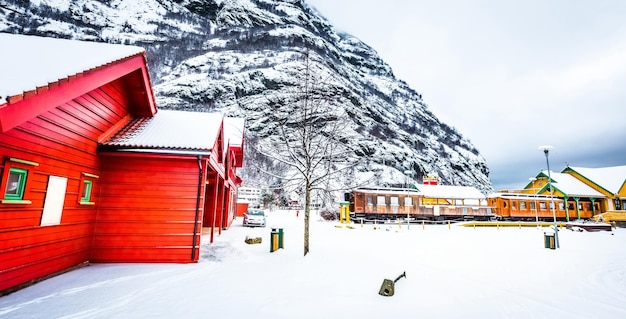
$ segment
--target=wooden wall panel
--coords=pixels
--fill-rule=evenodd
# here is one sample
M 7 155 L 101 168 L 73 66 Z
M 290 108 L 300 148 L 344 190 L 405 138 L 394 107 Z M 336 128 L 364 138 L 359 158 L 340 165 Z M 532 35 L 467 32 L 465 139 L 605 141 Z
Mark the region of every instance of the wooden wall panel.
M 8 269 L 0 275 L 2 278 L 2 282 L 0 282 L 0 291 L 31 282 L 41 278 L 79 265 L 84 263 L 86 252 L 82 251 L 78 251 L 74 253 L 67 253 L 62 255 L 58 255 L 43 259 L 38 259 L 36 264 L 27 264 L 28 268 Z
M 150 251 L 151 255 L 151 258 L 144 262 L 159 263 L 189 263 L 188 259 L 190 258 L 190 247 L 159 247 L 151 246 L 147 247 L 129 246 L 125 246 L 123 247 L 100 247 L 92 252 L 92 259 L 98 260 L 101 259 L 105 259 L 109 262 L 130 263 L 134 263 L 146 259 L 146 251 Z M 196 257 L 199 253 L 198 249 L 196 251 Z
M 31 202 L 27 204 L 16 204 L 0 203 L 0 291 L 43 277 L 88 261 L 91 253 L 97 210 L 97 205 L 84 205 L 79 203 L 81 188 L 81 178 L 83 173 L 100 175 L 99 160 L 96 150 L 98 137 L 120 119 L 128 114 L 124 107 L 114 102 L 114 97 L 120 95 L 112 83 L 94 91 L 78 99 L 56 107 L 0 135 L 0 173 L 5 171 L 9 158 L 16 158 L 37 163 L 38 165 L 28 167 L 29 171 L 24 199 Z M 68 179 L 60 225 L 40 226 L 48 182 L 50 175 L 64 177 Z M 92 201 L 97 204 L 100 200 L 98 195 L 101 182 L 96 178 L 92 192 Z
M 101 181 L 100 201 L 91 261 L 100 262 L 195 262 L 198 258 L 199 240 L 204 201 L 197 202 L 198 186 L 202 197 L 204 193 L 204 176 L 199 176 L 198 162 L 196 156 L 167 158 L 125 155 L 108 154 L 102 158 L 103 170 Z M 196 226 L 196 252 L 192 259 L 192 253 L 196 207 L 199 203 L 198 222 Z
M 6 270 L 12 270 L 26 268 L 43 262 L 46 260 L 58 258 L 68 254 L 75 254 L 82 252 L 83 259 L 77 263 L 87 261 L 89 254 L 89 247 L 92 241 L 92 225 L 84 224 L 79 224 L 75 225 L 64 225 L 61 227 L 53 227 L 68 229 L 64 232 L 53 232 L 49 233 L 43 228 L 32 229 L 28 232 L 32 234 L 32 239 L 27 241 L 17 237 L 9 242 L 14 246 L 2 249 L 3 258 L 0 262 L 0 268 Z M 39 256 L 33 260 L 32 255 Z

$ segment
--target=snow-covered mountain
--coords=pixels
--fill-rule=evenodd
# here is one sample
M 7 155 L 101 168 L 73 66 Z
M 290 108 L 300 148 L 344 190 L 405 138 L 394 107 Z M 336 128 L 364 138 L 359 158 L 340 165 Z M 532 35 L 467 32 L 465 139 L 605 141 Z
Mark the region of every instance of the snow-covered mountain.
M 430 111 L 419 93 L 395 77 L 391 69 L 372 48 L 353 36 L 339 32 L 318 12 L 302 0 L 148 0 L 134 1 L 112 0 L 2 0 L 0 4 L 0 32 L 6 32 L 139 45 L 146 48 L 157 101 L 159 108 L 218 111 L 230 116 L 238 116 L 247 118 L 247 141 L 252 142 L 270 135 L 268 122 L 272 120 L 269 104 L 277 97 L 284 97 L 297 83 L 296 64 L 301 63 L 301 56 L 306 52 L 322 71 L 325 81 L 320 84 L 334 107 L 342 108 L 348 124 L 345 128 L 346 143 L 351 143 L 357 157 L 367 159 L 367 164 L 358 168 L 362 176 L 380 175 L 376 183 L 379 187 L 406 183 L 405 171 L 411 171 L 411 179 L 420 181 L 423 175 L 437 174 L 442 184 L 475 186 L 486 193 L 492 190 L 486 162 L 475 147 L 455 129 L 439 121 Z M 249 171 L 247 180 L 260 181 L 261 177 Z

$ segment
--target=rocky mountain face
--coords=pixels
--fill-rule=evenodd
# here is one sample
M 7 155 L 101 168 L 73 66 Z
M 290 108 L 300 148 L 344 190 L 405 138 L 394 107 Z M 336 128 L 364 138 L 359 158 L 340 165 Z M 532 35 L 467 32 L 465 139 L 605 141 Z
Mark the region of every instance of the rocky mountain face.
M 303 0 L 146 0 L 138 1 L 104 0 L 1 0 L 0 5 L 0 32 L 5 32 L 138 45 L 146 48 L 152 80 L 159 108 L 219 112 L 229 116 L 246 117 L 247 144 L 272 135 L 272 108 L 278 99 L 288 104 L 290 94 L 299 82 L 298 66 L 302 63 L 302 56 L 307 54 L 323 80 L 318 84 L 332 106 L 341 109 L 345 123 L 344 141 L 365 164 L 357 168 L 357 180 L 377 177 L 371 186 L 400 186 L 408 180 L 420 182 L 423 175 L 437 174 L 442 184 L 474 186 L 486 193 L 492 190 L 486 161 L 471 143 L 453 128 L 439 121 L 431 112 L 419 93 L 394 76 L 392 69 L 367 45 L 349 34 L 337 32 L 329 21 Z M 244 170 L 242 174 L 248 186 L 260 186 L 264 184 L 263 176 Z M 262 160 L 257 156 L 249 153 L 248 160 Z

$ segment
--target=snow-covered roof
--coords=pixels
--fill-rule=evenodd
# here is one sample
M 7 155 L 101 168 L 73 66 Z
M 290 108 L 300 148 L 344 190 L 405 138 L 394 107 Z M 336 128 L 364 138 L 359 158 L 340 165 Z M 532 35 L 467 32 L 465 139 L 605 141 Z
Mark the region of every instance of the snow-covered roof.
M 466 186 L 438 185 L 433 185 L 419 184 L 415 186 L 424 197 L 435 198 L 460 199 L 483 199 L 486 197 L 479 190 L 474 187 Z
M 479 190 L 474 187 L 467 186 L 435 185 L 418 184 L 413 186 L 417 189 L 397 188 L 362 188 L 358 189 L 358 192 L 363 193 L 379 194 L 400 195 L 410 193 L 413 195 L 418 195 L 429 198 L 454 199 L 485 199 L 486 197 Z
M 104 43 L 71 40 L 32 36 L 0 33 L 0 68 L 2 75 L 0 79 L 0 105 L 6 103 L 8 97 L 19 95 L 79 73 L 102 66 L 115 61 L 144 52 L 143 48 L 137 46 L 119 45 Z
M 591 187 L 587 185 L 575 177 L 569 174 L 553 172 L 551 170 L 550 175 L 553 181 L 552 183 L 553 187 L 557 189 L 563 193 L 568 196 L 580 196 L 600 198 L 606 197 Z M 547 169 L 539 173 L 548 176 Z
M 245 120 L 243 118 L 239 118 L 225 117 L 224 120 L 224 142 L 231 146 L 242 146 L 243 142 Z
M 624 166 L 619 166 L 595 168 L 573 167 L 569 166 L 564 169 L 564 172 L 568 170 L 572 170 L 578 173 L 597 185 L 614 194 L 617 194 L 626 181 L 626 165 Z
M 142 117 L 133 120 L 108 140 L 101 144 L 105 146 L 116 149 L 125 149 L 149 151 L 156 150 L 180 153 L 206 153 L 212 150 L 221 128 L 223 117 L 220 113 L 210 113 L 167 110 L 160 110 L 152 117 Z
M 410 193 L 413 195 L 419 195 L 418 190 L 414 189 L 402 188 L 386 188 L 380 187 L 382 188 L 360 188 L 356 190 L 360 193 L 371 194 L 378 194 L 401 195 Z

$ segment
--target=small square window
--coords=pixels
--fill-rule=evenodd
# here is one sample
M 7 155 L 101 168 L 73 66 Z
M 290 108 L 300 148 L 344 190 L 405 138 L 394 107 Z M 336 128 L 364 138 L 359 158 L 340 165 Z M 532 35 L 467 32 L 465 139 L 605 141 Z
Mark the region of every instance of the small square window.
M 90 202 L 91 200 L 91 194 L 92 190 L 93 182 L 94 181 L 86 179 L 84 180 L 83 181 L 83 185 L 81 193 L 81 197 L 80 201 L 83 202 Z
M 4 199 L 13 200 L 21 200 L 23 199 L 26 182 L 28 171 L 23 169 L 17 168 L 11 168 L 8 175 L 6 189 Z

